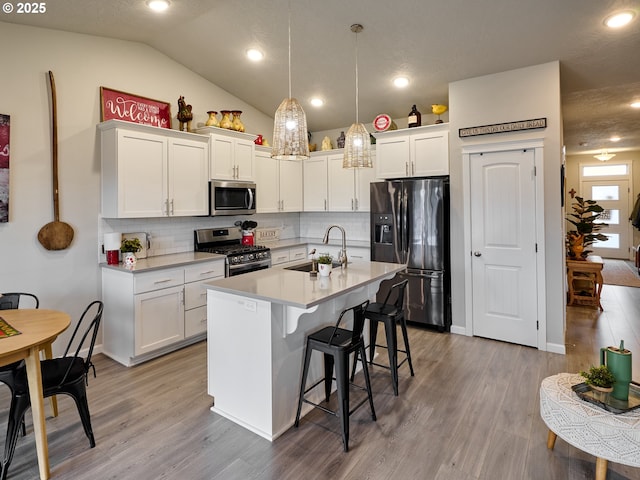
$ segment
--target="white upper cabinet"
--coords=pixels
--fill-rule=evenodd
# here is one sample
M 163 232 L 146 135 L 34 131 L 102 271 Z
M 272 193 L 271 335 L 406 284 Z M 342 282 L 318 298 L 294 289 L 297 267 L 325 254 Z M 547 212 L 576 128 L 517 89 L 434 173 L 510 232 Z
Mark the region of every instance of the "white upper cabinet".
M 346 169 L 342 167 L 344 154 L 339 153 L 335 154 L 331 154 L 327 156 L 328 186 L 328 211 L 353 211 L 366 212 L 370 210 L 370 183 L 376 180 L 376 172 L 375 168 L 350 168 Z M 372 160 L 375 167 L 376 159 L 376 152 L 372 151 Z
M 256 135 L 213 127 L 201 127 L 196 130 L 197 133 L 207 135 L 210 140 L 210 163 L 209 167 L 210 179 L 221 180 L 232 180 L 255 181 L 254 159 Z
M 278 160 L 271 158 L 271 149 L 266 147 L 256 147 L 255 152 L 255 157 L 257 213 L 301 212 L 303 208 L 303 180 L 302 176 L 303 167 L 301 161 L 287 160 Z
M 101 139 L 101 150 L 102 216 L 108 218 L 143 218 L 152 217 L 206 215 L 208 211 L 208 165 L 209 147 L 207 138 L 199 135 L 115 120 L 109 120 L 98 125 Z
M 304 183 L 303 187 L 304 193 L 304 199 L 303 203 L 305 212 L 320 212 L 328 210 L 328 185 L 327 154 L 318 152 L 313 152 L 309 158 L 304 161 L 303 170 Z
M 414 128 L 375 133 L 377 160 L 375 166 L 378 178 L 383 179 L 449 175 L 449 124 L 438 124 Z

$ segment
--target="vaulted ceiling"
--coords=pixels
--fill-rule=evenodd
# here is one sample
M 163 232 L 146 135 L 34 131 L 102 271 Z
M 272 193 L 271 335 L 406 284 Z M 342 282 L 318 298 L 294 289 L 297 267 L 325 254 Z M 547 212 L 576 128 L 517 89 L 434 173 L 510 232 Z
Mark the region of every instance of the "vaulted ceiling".
M 47 14 L 33 15 L 4 14 L 2 21 L 142 42 L 158 50 L 270 116 L 288 93 L 288 55 L 287 18 L 291 14 L 292 62 L 292 95 L 302 101 L 311 131 L 346 127 L 355 120 L 355 36 L 349 25 L 360 22 L 365 29 L 357 35 L 360 121 L 369 122 L 380 112 L 396 118 L 405 117 L 414 103 L 423 112 L 423 124 L 435 121 L 429 106 L 434 103 L 448 103 L 448 82 L 560 60 L 564 138 L 568 154 L 592 154 L 606 147 L 611 151 L 640 150 L 640 109 L 630 109 L 629 103 L 640 100 L 640 0 L 582 0 L 578 2 L 551 0 L 486 0 L 482 2 L 422 0 L 295 0 L 171 0 L 170 10 L 158 15 L 148 9 L 143 0 L 61 0 L 47 3 Z M 631 24 L 620 30 L 609 30 L 602 22 L 609 12 L 631 8 L 637 15 Z M 266 54 L 261 63 L 248 62 L 244 54 L 248 47 L 257 47 Z M 400 73 L 410 78 L 409 86 L 401 90 L 392 87 L 391 79 Z M 326 102 L 322 108 L 311 107 L 308 102 L 312 96 L 321 96 Z M 622 138 L 615 144 L 608 140 L 613 134 Z

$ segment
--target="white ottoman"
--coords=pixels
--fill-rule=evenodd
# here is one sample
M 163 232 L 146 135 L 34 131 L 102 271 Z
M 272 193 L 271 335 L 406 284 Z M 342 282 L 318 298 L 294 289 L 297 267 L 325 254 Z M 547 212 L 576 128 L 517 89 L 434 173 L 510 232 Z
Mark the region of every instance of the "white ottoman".
M 546 378 L 542 381 L 540 389 L 540 412 L 543 420 L 549 429 L 547 448 L 553 449 L 557 435 L 575 447 L 596 457 L 596 480 L 605 480 L 608 460 L 631 466 L 640 467 L 640 409 L 621 414 L 614 414 L 579 398 L 571 387 L 584 381 L 584 378 L 577 374 L 561 373 Z

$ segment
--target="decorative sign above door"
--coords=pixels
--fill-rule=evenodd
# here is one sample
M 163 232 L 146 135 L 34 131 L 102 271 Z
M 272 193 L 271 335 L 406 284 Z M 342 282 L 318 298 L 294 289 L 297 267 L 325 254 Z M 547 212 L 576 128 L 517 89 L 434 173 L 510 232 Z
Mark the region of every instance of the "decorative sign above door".
M 463 128 L 459 129 L 459 137 L 466 137 L 502 133 L 526 130 L 546 128 L 547 125 L 546 118 L 540 118 L 536 119 L 525 120 L 482 126 Z
M 100 87 L 101 106 L 101 121 L 113 119 L 171 129 L 171 120 L 170 103 L 155 100 L 111 89 L 104 87 Z

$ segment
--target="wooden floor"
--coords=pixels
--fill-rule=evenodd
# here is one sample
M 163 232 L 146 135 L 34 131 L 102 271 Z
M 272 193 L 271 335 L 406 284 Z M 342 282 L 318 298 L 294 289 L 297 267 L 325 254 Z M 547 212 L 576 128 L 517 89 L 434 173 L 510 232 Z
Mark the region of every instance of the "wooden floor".
M 400 397 L 393 396 L 388 372 L 374 367 L 372 377 L 378 422 L 372 422 L 365 406 L 351 418 L 350 452 L 343 454 L 337 419 L 315 410 L 302 420 L 299 428 L 290 430 L 272 444 L 208 410 L 212 402 L 206 393 L 206 351 L 204 342 L 134 368 L 125 368 L 100 354 L 94 359 L 99 377 L 89 379 L 89 402 L 97 446 L 90 449 L 71 398 L 59 397 L 60 415 L 47 421 L 52 478 L 77 480 L 138 479 L 223 480 L 404 479 L 466 480 L 477 479 L 594 479 L 595 459 L 558 439 L 554 451 L 546 450 L 546 427 L 540 419 L 538 389 L 542 378 L 562 371 L 578 371 L 598 362 L 600 346 L 615 345 L 622 337 L 634 355 L 634 372 L 640 372 L 640 289 L 606 285 L 603 294 L 604 313 L 585 307 L 571 307 L 568 313 L 567 356 L 552 354 L 521 346 L 413 328 L 410 332 L 416 377 L 410 378 L 406 364 L 400 372 Z M 33 480 L 38 477 L 30 416 L 27 417 L 27 437 L 20 437 L 8 478 Z M 608 480 L 640 479 L 640 469 L 609 463 Z M 0 406 L 8 405 L 8 388 L 1 387 Z M 0 424 L 5 425 L 7 410 L 0 408 Z

